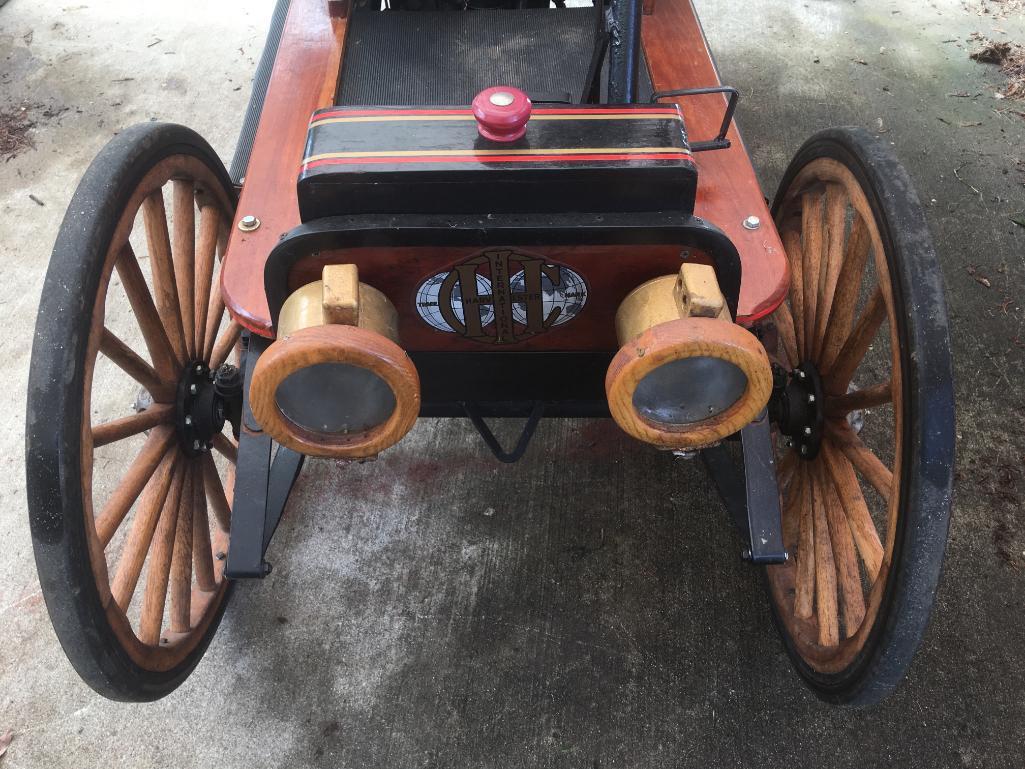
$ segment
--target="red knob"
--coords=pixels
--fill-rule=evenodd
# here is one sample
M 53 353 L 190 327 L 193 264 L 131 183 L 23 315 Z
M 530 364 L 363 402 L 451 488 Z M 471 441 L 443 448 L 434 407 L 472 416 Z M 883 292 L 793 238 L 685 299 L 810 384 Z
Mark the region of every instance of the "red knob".
M 475 97 L 472 103 L 472 110 L 477 122 L 480 135 L 487 139 L 498 142 L 512 142 L 522 137 L 525 133 L 532 107 L 531 102 L 525 93 L 516 88 L 504 86 L 496 86 L 484 90 Z

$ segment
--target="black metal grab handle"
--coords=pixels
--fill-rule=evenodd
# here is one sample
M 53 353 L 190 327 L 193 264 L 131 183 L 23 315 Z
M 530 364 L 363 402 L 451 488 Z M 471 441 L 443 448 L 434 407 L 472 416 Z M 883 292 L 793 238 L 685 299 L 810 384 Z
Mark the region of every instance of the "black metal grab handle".
M 692 152 L 726 149 L 731 146 L 731 142 L 726 136 L 740 97 L 739 91 L 733 87 L 723 86 L 663 91 L 652 93 L 652 99 L 655 103 L 661 99 L 685 96 L 691 96 L 720 93 L 730 94 L 719 133 L 714 140 L 695 142 L 690 142 L 690 148 Z

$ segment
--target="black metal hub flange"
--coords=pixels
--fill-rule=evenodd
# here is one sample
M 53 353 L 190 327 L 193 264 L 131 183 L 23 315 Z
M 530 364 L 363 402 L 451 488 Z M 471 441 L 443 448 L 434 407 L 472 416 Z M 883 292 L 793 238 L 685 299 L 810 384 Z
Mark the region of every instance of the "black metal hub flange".
M 790 372 L 774 366 L 774 381 L 773 392 L 769 405 L 770 417 L 801 458 L 809 460 L 813 459 L 819 454 L 823 432 L 823 392 L 821 378 L 815 366 L 809 362 L 803 362 Z
M 224 365 L 216 372 L 212 372 L 204 361 L 195 361 L 187 365 L 178 384 L 176 407 L 176 430 L 181 448 L 187 456 L 194 457 L 211 450 L 213 437 L 222 431 L 226 421 L 231 421 L 237 438 L 242 398 L 241 374 L 235 366 Z

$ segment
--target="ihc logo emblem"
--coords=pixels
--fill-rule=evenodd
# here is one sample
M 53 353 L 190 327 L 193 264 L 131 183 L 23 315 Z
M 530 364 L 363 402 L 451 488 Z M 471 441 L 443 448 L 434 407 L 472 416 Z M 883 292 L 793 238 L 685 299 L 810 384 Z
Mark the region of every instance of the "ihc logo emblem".
M 493 249 L 477 254 L 448 271 L 438 273 L 425 280 L 417 290 L 416 305 L 420 316 L 433 327 L 441 331 L 456 333 L 478 342 L 493 344 L 513 344 L 567 322 L 580 313 L 587 300 L 587 285 L 579 274 L 565 266 L 552 263 L 540 257 L 505 249 Z

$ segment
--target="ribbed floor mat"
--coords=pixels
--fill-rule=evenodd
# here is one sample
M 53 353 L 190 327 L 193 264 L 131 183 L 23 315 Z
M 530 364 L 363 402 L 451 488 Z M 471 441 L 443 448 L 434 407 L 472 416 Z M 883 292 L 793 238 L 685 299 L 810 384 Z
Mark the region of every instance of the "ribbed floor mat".
M 574 102 L 580 100 L 592 54 L 596 19 L 593 7 L 562 9 L 482 10 L 459 12 L 356 11 L 350 19 L 338 103 L 350 105 L 423 105 L 468 104 L 479 91 L 494 85 L 512 85 L 537 98 L 568 94 Z

